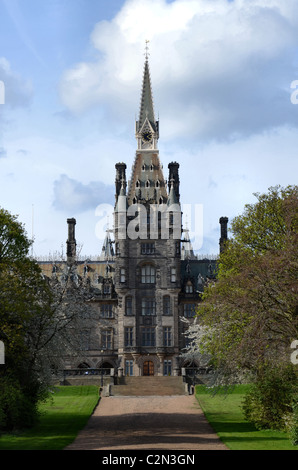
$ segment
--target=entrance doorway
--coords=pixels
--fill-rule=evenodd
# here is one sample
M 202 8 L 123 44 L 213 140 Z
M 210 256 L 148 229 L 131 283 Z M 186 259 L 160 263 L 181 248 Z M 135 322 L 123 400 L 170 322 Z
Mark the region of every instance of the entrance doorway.
M 145 361 L 143 367 L 143 375 L 146 376 L 153 376 L 154 374 L 154 363 L 151 361 Z

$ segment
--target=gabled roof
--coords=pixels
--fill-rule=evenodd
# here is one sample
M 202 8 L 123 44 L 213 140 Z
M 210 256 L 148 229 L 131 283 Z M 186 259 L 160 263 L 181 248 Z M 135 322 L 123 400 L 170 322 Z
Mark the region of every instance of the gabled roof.
M 102 248 L 101 257 L 100 255 L 100 260 L 108 260 L 106 261 L 113 259 L 114 255 L 114 250 L 112 244 L 112 242 L 110 237 L 109 228 L 106 232 L 106 234 L 104 242 Z
M 153 150 L 154 151 L 145 153 L 137 152 L 134 164 L 132 169 L 132 173 L 128 193 L 128 204 L 131 205 L 136 197 L 137 202 L 143 203 L 147 201 L 149 202 L 158 204 L 167 202 L 168 197 L 161 163 L 157 152 Z

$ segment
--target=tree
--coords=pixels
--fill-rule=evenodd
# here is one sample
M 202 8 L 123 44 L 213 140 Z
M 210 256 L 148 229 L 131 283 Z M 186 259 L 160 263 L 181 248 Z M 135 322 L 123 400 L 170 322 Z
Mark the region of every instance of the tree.
M 28 239 L 23 225 L 17 220 L 17 216 L 12 215 L 7 211 L 1 208 L 0 209 L 0 263 L 8 263 L 24 259 L 28 254 L 32 241 Z
M 29 258 L 28 253 L 31 244 L 22 225 L 6 211 L 0 208 L 0 339 L 5 343 L 5 364 L 0 367 L 0 428 L 7 429 L 32 425 L 38 417 L 37 406 L 40 400 L 47 396 L 52 380 L 54 370 L 60 368 L 62 358 L 68 353 L 73 354 L 79 352 L 79 336 L 88 306 L 86 302 L 91 295 L 90 290 L 76 275 L 76 264 L 64 266 L 65 274 L 62 282 L 44 277 L 37 262 Z
M 201 352 L 208 353 L 212 358 L 212 362 L 223 383 L 230 383 L 244 376 L 257 381 L 263 378 L 265 370 L 290 366 L 291 342 L 298 338 L 297 324 L 298 302 L 298 186 L 269 188 L 268 194 L 255 194 L 258 202 L 246 206 L 243 214 L 234 219 L 231 226 L 232 237 L 227 241 L 219 260 L 217 280 L 206 289 L 198 313 L 198 321 L 206 330 L 198 346 Z

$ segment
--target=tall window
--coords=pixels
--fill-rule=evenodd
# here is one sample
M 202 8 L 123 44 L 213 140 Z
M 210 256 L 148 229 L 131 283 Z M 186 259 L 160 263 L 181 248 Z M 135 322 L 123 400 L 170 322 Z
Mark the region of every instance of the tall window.
M 142 314 L 143 316 L 150 315 L 155 315 L 156 313 L 156 304 L 155 299 L 149 298 L 143 298 L 142 301 Z
M 113 316 L 113 312 L 112 305 L 110 304 L 103 304 L 101 305 L 100 316 L 103 318 L 112 318 Z
M 163 330 L 163 342 L 165 347 L 171 347 L 172 345 L 172 331 L 171 327 L 164 327 Z
M 142 346 L 149 347 L 155 346 L 155 328 L 151 327 L 145 327 L 143 328 L 142 329 Z
M 171 309 L 170 296 L 164 296 L 163 299 L 163 315 L 171 315 Z
M 170 360 L 164 360 L 164 371 L 163 371 L 165 376 L 170 375 L 171 375 L 172 369 L 172 361 Z
M 101 335 L 101 337 L 102 349 L 112 349 L 112 330 L 102 330 Z
M 188 304 L 184 304 L 184 317 L 194 317 L 196 309 L 196 304 L 186 303 Z
M 126 360 L 125 363 L 125 375 L 128 376 L 133 376 L 133 360 Z
M 111 288 L 109 284 L 104 284 L 103 287 L 103 291 L 104 295 L 107 295 L 111 293 Z
M 146 265 L 142 267 L 141 272 L 141 282 L 144 284 L 154 284 L 155 282 L 156 271 L 154 266 L 150 265 Z
M 121 268 L 120 271 L 120 281 L 121 283 L 125 283 L 126 281 L 126 273 L 124 268 Z
M 176 282 L 176 268 L 171 268 L 171 282 Z
M 125 327 L 125 336 L 124 340 L 125 344 L 125 347 L 132 347 L 133 345 L 133 328 L 131 327 Z
M 132 298 L 131 296 L 127 296 L 125 300 L 125 314 L 128 316 L 133 315 L 132 302 Z

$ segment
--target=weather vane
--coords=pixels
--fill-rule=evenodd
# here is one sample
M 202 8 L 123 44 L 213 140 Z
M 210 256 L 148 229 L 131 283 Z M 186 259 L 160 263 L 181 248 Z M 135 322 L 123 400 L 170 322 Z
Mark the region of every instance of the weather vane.
M 148 59 L 148 55 L 150 55 L 148 51 L 149 50 L 149 46 L 148 45 L 150 41 L 146 39 L 145 42 L 146 44 L 145 49 L 146 53 L 145 51 L 145 56 L 146 60 Z

